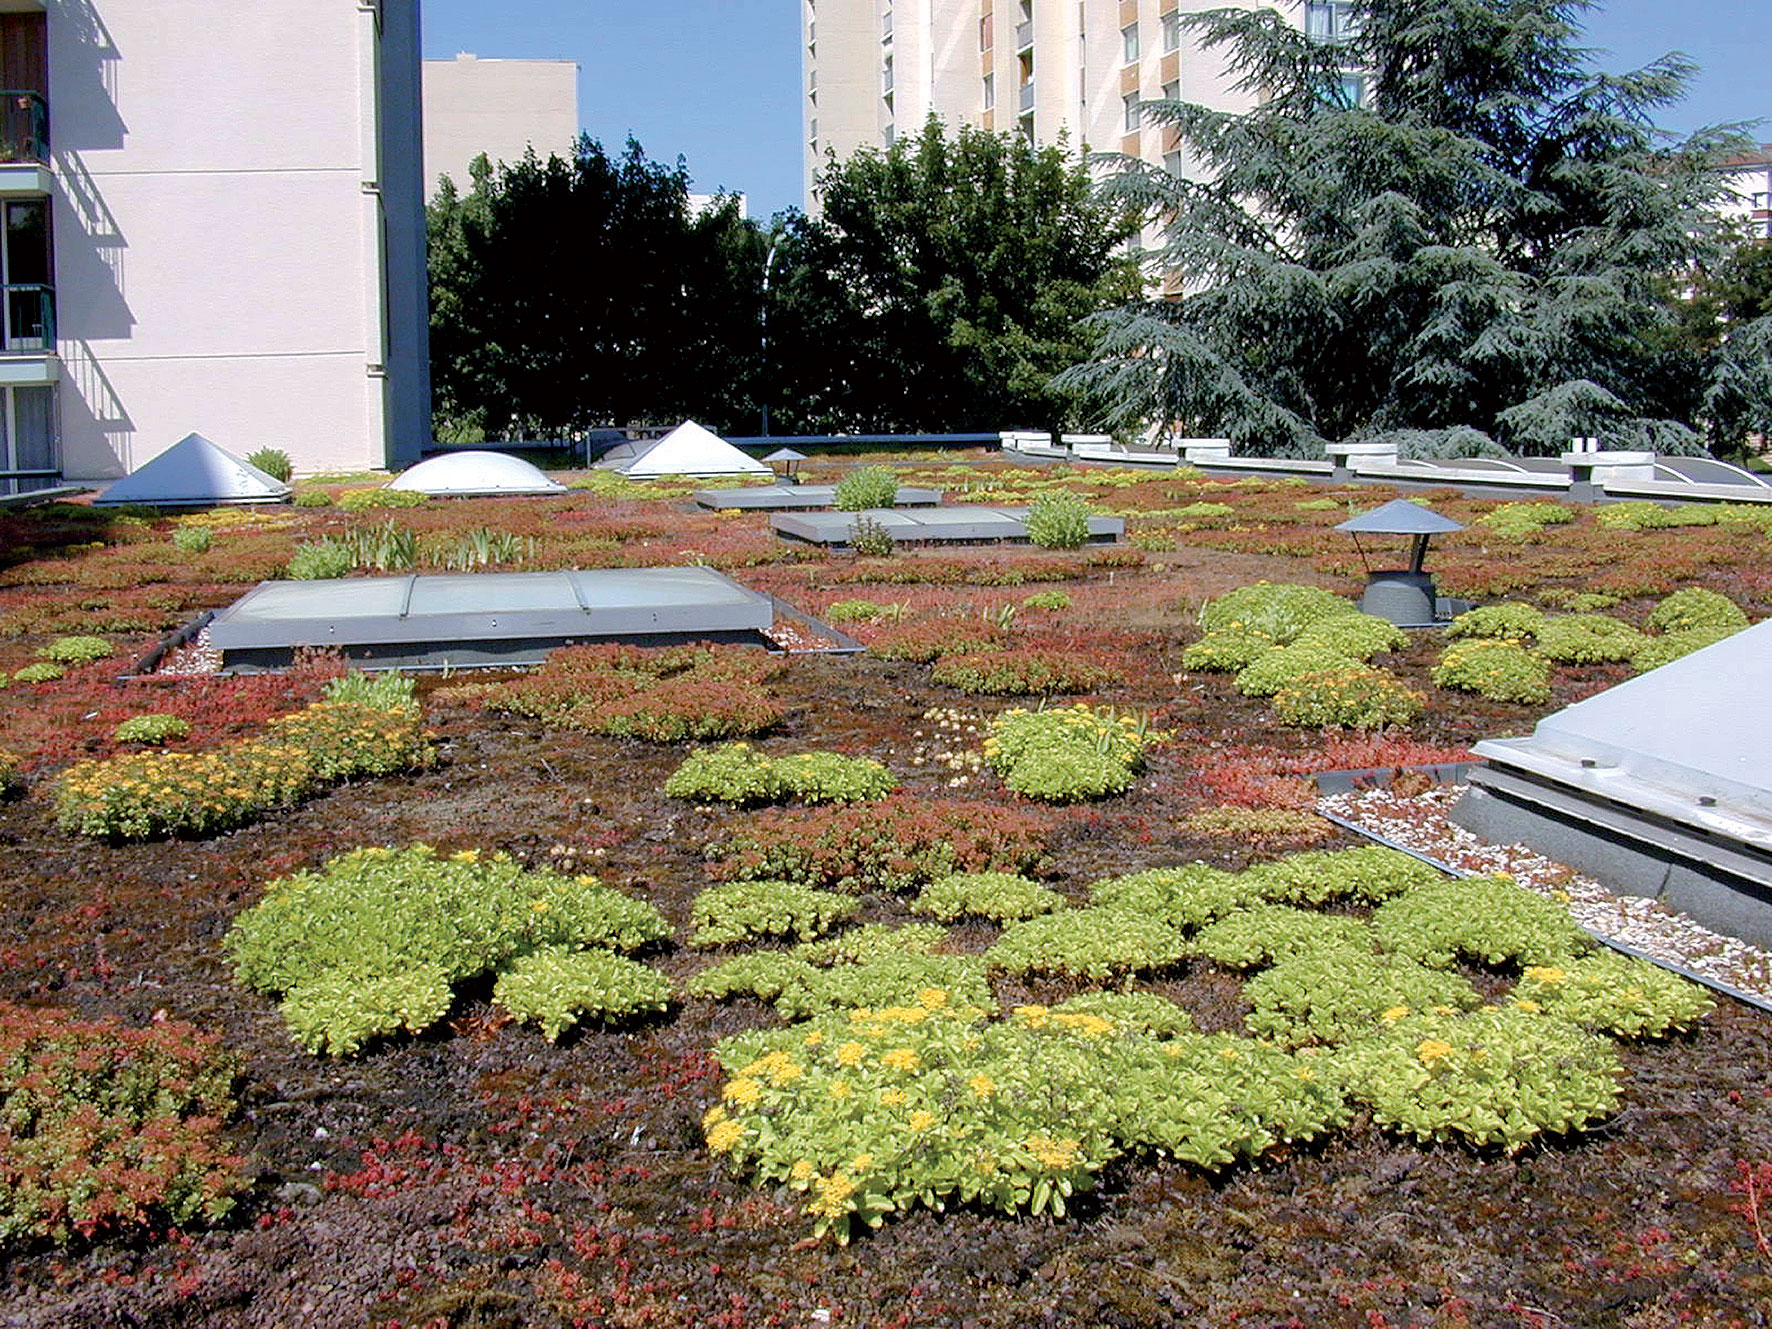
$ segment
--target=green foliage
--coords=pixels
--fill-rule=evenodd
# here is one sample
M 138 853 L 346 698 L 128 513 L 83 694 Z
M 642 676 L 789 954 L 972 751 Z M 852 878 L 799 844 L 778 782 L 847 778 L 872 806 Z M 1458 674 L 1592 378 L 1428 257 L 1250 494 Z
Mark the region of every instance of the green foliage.
M 206 526 L 180 526 L 173 531 L 172 544 L 182 552 L 196 554 L 207 553 L 213 545 L 214 534 L 212 527 Z
M 708 1148 L 762 1184 L 783 1184 L 803 1194 L 815 1232 L 846 1240 L 855 1224 L 879 1225 L 888 1215 L 920 1204 L 941 1211 L 951 1203 L 1059 1215 L 1112 1159 L 1133 1151 L 1161 1153 L 1204 1167 L 1220 1167 L 1291 1141 L 1318 1136 L 1347 1120 L 1338 1090 L 1317 1080 L 1307 1060 L 1232 1037 L 1187 1034 L 1163 1040 L 1109 1017 L 1062 1008 L 1022 1007 L 1009 1020 L 986 1020 L 983 1013 L 933 989 L 911 1006 L 886 1006 L 723 1040 L 714 1052 L 727 1076 L 719 1102 L 702 1119 Z
M 1258 896 L 1256 881 L 1243 874 L 1235 874 L 1199 863 L 1146 870 L 1098 881 L 1089 886 L 1091 902 L 1094 906 L 1142 912 L 1182 929 L 1196 929 L 1235 911 Z
M 1518 602 L 1504 602 L 1499 604 L 1478 607 L 1457 616 L 1446 629 L 1451 638 L 1509 639 L 1517 642 L 1537 635 L 1545 620 L 1545 615 L 1534 606 Z
M 323 687 L 322 696 L 326 701 L 351 704 L 391 712 L 398 712 L 417 705 L 416 696 L 416 679 L 397 670 L 387 670 L 371 673 L 358 670 L 353 670 L 331 680 Z
M 1550 699 L 1549 666 L 1545 660 L 1510 641 L 1478 637 L 1453 643 L 1443 653 L 1431 673 L 1432 682 L 1437 686 L 1475 693 L 1492 701 L 1528 705 L 1541 705 Z
M 240 1068 L 219 1050 L 219 1039 L 174 1020 L 135 1030 L 112 1020 L 90 1022 L 61 1011 L 0 1003 L 0 1226 L 0 1247 L 13 1248 L 38 1239 L 60 1243 L 135 1229 L 168 1226 L 185 1228 L 224 1220 L 247 1181 L 240 1158 L 229 1153 L 222 1126 L 234 1111 L 233 1089 Z
M 520 1020 L 538 1023 L 551 1043 L 583 1018 L 620 1023 L 642 1014 L 661 1013 L 668 1009 L 671 991 L 668 979 L 650 967 L 604 950 L 584 950 L 555 946 L 520 955 L 500 972 L 493 988 L 493 1002 Z
M 1011 925 L 984 955 L 991 967 L 1011 973 L 1065 975 L 1099 980 L 1171 968 L 1187 953 L 1180 930 L 1151 914 L 1123 908 L 1093 906 L 1033 918 Z
M 1541 501 L 1506 502 L 1477 518 L 1475 524 L 1491 535 L 1517 540 L 1537 534 L 1547 526 L 1571 523 L 1576 518 L 1573 510 L 1561 504 Z
M 429 496 L 414 490 L 400 490 L 383 487 L 346 489 L 337 496 L 336 503 L 341 510 L 348 512 L 424 507 L 432 501 Z
M 808 803 L 862 801 L 883 797 L 897 788 L 897 780 L 888 769 L 873 759 L 814 752 L 772 758 L 740 741 L 692 754 L 667 780 L 663 792 L 672 797 L 743 805 L 767 803 L 793 797 Z
M 1276 642 L 1270 637 L 1239 631 L 1220 631 L 1207 634 L 1184 650 L 1182 660 L 1184 668 L 1197 671 L 1237 673 L 1245 669 L 1262 656 L 1275 648 Z
M 964 917 L 981 917 L 1000 923 L 1026 919 L 1066 908 L 1068 903 L 1061 894 L 1029 878 L 1009 873 L 952 874 L 926 885 L 911 906 L 913 912 L 933 917 L 945 923 Z
M 350 549 L 331 538 L 298 545 L 286 568 L 286 577 L 295 580 L 319 580 L 343 577 L 352 570 L 354 565 Z
M 826 621 L 833 624 L 852 622 L 870 622 L 887 614 L 887 608 L 871 600 L 855 598 L 836 601 L 825 609 L 823 616 Z
M 793 218 L 779 233 L 768 313 L 772 414 L 791 432 L 916 432 L 1065 426 L 1074 414 L 1071 395 L 1050 385 L 1055 372 L 1088 356 L 1093 338 L 1087 316 L 1137 291 L 1136 264 L 1118 249 L 1137 224 L 1120 208 L 1098 202 L 1088 168 L 1072 147 L 1031 145 L 1020 135 L 944 126 L 932 118 L 920 130 L 908 125 L 885 151 L 864 148 L 820 167 L 818 216 Z
M 1318 620 L 1307 627 L 1294 639 L 1293 647 L 1322 647 L 1358 661 L 1369 661 L 1373 655 L 1407 649 L 1410 639 L 1404 631 L 1383 618 L 1357 611 Z
M 1602 505 L 1595 509 L 1595 521 L 1603 528 L 1610 530 L 1626 530 L 1637 532 L 1648 530 L 1675 528 L 1683 523 L 1673 510 L 1648 500 L 1634 500 Z
M 46 661 L 40 661 L 23 666 L 12 673 L 11 682 L 32 684 L 56 681 L 65 676 L 66 671 L 62 666 Z
M 131 717 L 119 723 L 112 731 L 112 740 L 119 744 L 163 745 L 169 740 L 188 737 L 192 728 L 189 722 L 180 717 L 161 713 L 147 713 Z
M 348 1055 L 373 1036 L 426 1029 L 448 1011 L 455 983 L 511 965 L 519 956 L 553 947 L 631 952 L 668 935 L 669 927 L 653 907 L 598 884 L 595 878 L 525 870 L 501 854 L 484 859 L 472 849 L 445 858 L 424 844 L 401 849 L 361 848 L 330 860 L 320 869 L 271 881 L 260 903 L 238 916 L 224 943 L 240 983 L 257 991 L 284 994 L 283 1009 L 298 1040 L 312 1051 Z
M 836 936 L 816 941 L 802 942 L 790 950 L 789 955 L 813 965 L 824 967 L 839 964 L 859 964 L 901 955 L 926 955 L 934 952 L 948 939 L 947 929 L 935 924 L 912 924 L 897 926 L 876 923 L 848 929 Z
M 864 513 L 856 516 L 850 526 L 848 543 L 851 550 L 859 556 L 871 558 L 890 558 L 896 551 L 896 543 L 891 530 L 882 522 Z
M 1648 625 L 1653 631 L 1661 633 L 1682 633 L 1697 630 L 1723 630 L 1731 632 L 1747 627 L 1749 622 L 1745 613 L 1729 598 L 1719 593 L 1698 587 L 1687 587 L 1676 591 L 1664 598 L 1650 614 Z
M 1539 630 L 1537 649 L 1544 657 L 1555 662 L 1569 664 L 1611 663 L 1630 659 L 1644 643 L 1643 634 L 1622 621 L 1601 614 L 1573 614 L 1547 617 Z
M 1376 904 L 1444 881 L 1443 874 L 1435 867 L 1398 850 L 1374 845 L 1363 845 L 1344 849 L 1307 851 L 1254 866 L 1245 873 L 1244 891 L 1265 901 L 1315 905 L 1342 903 Z
M 1142 766 L 1145 747 L 1160 737 L 1149 730 L 1143 717 L 1082 704 L 1033 712 L 1015 707 L 993 718 L 983 749 L 986 760 L 1012 791 L 1043 801 L 1060 803 L 1082 801 L 1125 792 Z
M 4 749 L 0 749 L 0 798 L 8 797 L 22 788 L 22 769 L 18 758 L 12 753 Z
M 1367 955 L 1373 949 L 1370 929 L 1359 920 L 1278 904 L 1267 904 L 1239 910 L 1205 927 L 1193 938 L 1192 951 L 1233 969 L 1249 969 L 1335 949 L 1344 949 Z
M 932 666 L 931 680 L 972 695 L 1015 696 L 1091 693 L 1122 680 L 1118 672 L 1078 654 L 1048 650 L 1024 649 L 964 654 L 945 654 Z
M 329 492 L 319 487 L 308 487 L 296 491 L 293 500 L 294 507 L 303 508 L 321 508 L 334 506 L 334 500 Z
M 1341 1055 L 1341 1070 L 1352 1096 L 1370 1107 L 1378 1124 L 1421 1140 L 1462 1139 L 1474 1145 L 1496 1145 L 1513 1154 L 1541 1133 L 1568 1132 L 1609 1114 L 1617 1107 L 1622 1066 L 1611 1046 L 1563 1021 L 1515 1007 L 1489 1007 L 1467 1014 L 1417 1013 L 1353 1042 Z
M 1579 958 L 1563 959 L 1552 965 L 1527 966 L 1513 992 L 1516 1002 L 1529 1008 L 1535 1007 L 1588 1029 L 1623 1038 L 1657 1038 L 1691 1028 L 1716 1006 L 1714 1000 L 1697 984 L 1645 960 L 1601 949 Z
M 1354 949 L 1334 948 L 1286 959 L 1251 979 L 1244 987 L 1244 997 L 1254 1008 L 1245 1023 L 1252 1033 L 1290 1046 L 1343 1043 L 1415 1012 L 1475 1008 L 1482 998 L 1465 979 L 1395 955 L 1374 956 Z
M 1241 452 L 1320 455 L 1326 443 L 1405 432 L 1431 450 L 1482 451 L 1498 441 L 1521 453 L 1557 453 L 1578 435 L 1669 452 L 1698 446 L 1690 428 L 1706 373 L 1696 357 L 1669 351 L 1665 277 L 1718 252 L 1714 234 L 1691 227 L 1718 192 L 1715 163 L 1742 142 L 1708 129 L 1682 145 L 1664 146 L 1655 127 L 1693 72 L 1678 55 L 1621 77 L 1597 71 L 1577 25 L 1583 7 L 1556 0 L 1454 0 L 1447 4 L 1358 4 L 1346 39 L 1325 43 L 1269 7 L 1228 6 L 1181 18 L 1250 98 L 1247 111 L 1168 101 L 1146 105 L 1145 117 L 1175 136 L 1185 176 L 1126 161 L 1109 190 L 1165 225 L 1166 242 L 1152 260 L 1179 296 L 1155 294 L 1106 318 L 1101 355 L 1063 380 L 1088 392 L 1110 426 L 1185 419 L 1195 431 L 1230 438 Z M 1743 346 L 1729 403 L 1763 402 L 1772 323 L 1763 341 Z M 1349 71 L 1360 71 L 1361 96 L 1349 95 Z
M 1447 968 L 1460 956 L 1489 965 L 1518 964 L 1548 964 L 1592 949 L 1587 935 L 1573 922 L 1566 908 L 1507 879 L 1488 877 L 1432 882 L 1381 906 L 1372 917 L 1372 930 L 1382 949 L 1436 968 Z
M 1262 581 L 1238 588 L 1203 604 L 1197 618 L 1205 633 L 1238 633 L 1271 639 L 1277 645 L 1289 645 L 1307 628 L 1323 620 L 1356 612 L 1347 601 L 1319 587 Z
M 277 481 L 286 483 L 291 479 L 293 472 L 293 462 L 287 453 L 280 449 L 266 447 L 254 451 L 245 458 L 246 463 L 262 471 Z
M 689 944 L 700 948 L 766 938 L 790 938 L 796 940 L 818 936 L 855 914 L 858 902 L 850 896 L 801 886 L 790 882 L 753 880 L 727 884 L 701 892 L 691 906 L 691 923 L 695 929 Z
M 1124 991 L 1091 991 L 1078 994 L 1051 1008 L 1051 1016 L 1089 1015 L 1109 1020 L 1121 1029 L 1134 1030 L 1159 1037 L 1168 1037 L 1196 1032 L 1193 1017 L 1176 1003 L 1148 992 L 1128 990 Z
M 1691 630 L 1672 632 L 1645 638 L 1643 643 L 1631 657 L 1632 668 L 1638 673 L 1643 673 L 1732 636 L 1739 629 L 1727 628 L 1697 628 Z
M 88 635 L 60 637 L 39 649 L 37 655 L 41 659 L 65 666 L 86 664 L 109 658 L 114 652 L 114 646 L 104 637 Z
M 1030 506 L 1026 520 L 1027 537 L 1036 546 L 1049 549 L 1077 549 L 1088 543 L 1090 508 L 1085 499 L 1069 491 L 1055 491 L 1040 494 Z
M 1237 674 L 1234 686 L 1245 696 L 1264 697 L 1272 696 L 1284 686 L 1305 675 L 1358 666 L 1361 662 L 1326 645 L 1300 643 L 1286 647 L 1276 647 L 1263 653 Z
M 808 960 L 780 951 L 752 951 L 727 958 L 698 972 L 686 985 L 690 996 L 722 1001 L 741 994 L 772 1002 L 796 979 L 815 968 Z
M 827 967 L 809 965 L 792 973 L 774 1002 L 777 1013 L 790 1020 L 808 1018 L 834 1008 L 861 1009 L 916 1003 L 932 992 L 946 993 L 957 1004 L 981 1007 L 994 1004 L 984 960 L 977 956 L 936 954 L 885 954 L 851 963 L 838 962 Z
M 1386 671 L 1368 666 L 1356 665 L 1299 675 L 1274 695 L 1274 709 L 1282 723 L 1302 728 L 1345 727 L 1360 729 L 1377 729 L 1395 725 L 1407 725 L 1420 715 L 1426 699 Z
M 1030 594 L 1021 601 L 1021 608 L 1028 610 L 1054 612 L 1069 608 L 1072 602 L 1071 597 L 1065 591 L 1049 590 Z
M 890 509 L 895 506 L 898 483 L 897 474 L 889 468 L 881 466 L 870 466 L 848 473 L 840 479 L 835 487 L 833 505 L 836 510 L 855 512 L 870 509 Z

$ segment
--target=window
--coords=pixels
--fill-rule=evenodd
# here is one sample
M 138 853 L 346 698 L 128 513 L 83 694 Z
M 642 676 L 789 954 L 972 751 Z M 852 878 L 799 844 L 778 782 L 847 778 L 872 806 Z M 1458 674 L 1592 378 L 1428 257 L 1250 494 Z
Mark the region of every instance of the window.
M 1123 97 L 1125 132 L 1130 133 L 1138 131 L 1142 125 L 1141 100 L 1137 93 L 1133 93 Z
M 883 61 L 881 76 L 882 95 L 890 96 L 894 88 L 894 70 L 892 57 L 888 54 Z
M 20 493 L 53 486 L 58 482 L 60 466 L 55 387 L 51 385 L 9 387 L 0 391 L 0 494 Z
M 893 36 L 893 14 L 889 7 L 881 16 L 881 37 L 883 43 L 890 43 Z
M 809 140 L 815 152 L 818 138 L 818 121 L 816 117 L 809 119 L 808 128 L 808 134 Z
M 884 126 L 883 137 L 885 146 L 889 148 L 892 147 L 895 141 L 895 127 L 893 123 L 889 122 Z
M 986 74 L 982 80 L 982 105 L 984 110 L 992 110 L 995 106 L 994 83 L 994 75 Z
M 48 203 L 41 198 L 4 204 L 4 243 L 0 247 L 0 279 L 4 284 L 4 323 L 0 333 L 0 347 L 8 351 L 54 351 L 53 280 L 50 256 Z
M 1166 101 L 1180 101 L 1181 87 L 1179 80 L 1164 83 L 1161 92 L 1162 98 Z
M 1359 34 L 1359 20 L 1352 0 L 1306 0 L 1306 30 L 1311 37 L 1328 42 L 1343 42 Z
M 987 51 L 993 48 L 993 14 L 987 11 L 979 20 L 979 47 L 981 51 Z
M 1161 19 L 1162 33 L 1162 48 L 1165 53 L 1179 50 L 1181 43 L 1181 15 L 1177 12 L 1171 12 L 1163 15 Z
M 1366 81 L 1364 75 L 1345 71 L 1340 78 L 1339 91 L 1342 105 L 1348 108 L 1363 106 L 1366 98 Z
M 1163 159 L 1163 168 L 1170 176 L 1182 176 L 1184 163 L 1183 154 L 1179 151 L 1172 151 L 1164 154 Z
M 1138 26 L 1135 22 L 1122 29 L 1121 33 L 1123 46 L 1123 61 L 1128 64 L 1136 63 L 1140 56 L 1140 48 Z

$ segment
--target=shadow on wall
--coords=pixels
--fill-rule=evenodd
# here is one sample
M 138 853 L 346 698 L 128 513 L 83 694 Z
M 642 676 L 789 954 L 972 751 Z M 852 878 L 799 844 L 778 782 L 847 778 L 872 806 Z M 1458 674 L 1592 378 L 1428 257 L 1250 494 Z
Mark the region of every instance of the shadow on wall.
M 71 468 L 64 452 L 64 471 L 70 477 L 83 480 L 116 479 L 134 470 L 133 442 L 135 427 L 103 369 L 84 340 L 61 338 L 59 348 L 63 371 L 63 390 L 60 394 L 63 438 L 100 441 L 80 449 Z

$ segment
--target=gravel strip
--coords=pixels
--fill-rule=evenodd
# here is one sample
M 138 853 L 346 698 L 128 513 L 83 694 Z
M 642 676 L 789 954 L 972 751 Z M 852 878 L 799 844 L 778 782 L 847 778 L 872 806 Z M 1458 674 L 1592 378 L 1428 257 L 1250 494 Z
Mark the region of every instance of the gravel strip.
M 1772 1003 L 1772 953 L 1713 931 L 1649 898 L 1617 895 L 1599 883 L 1522 846 L 1488 844 L 1447 820 L 1447 813 L 1464 791 L 1463 785 L 1440 785 L 1414 796 L 1401 796 L 1384 789 L 1358 790 L 1320 800 L 1318 808 L 1462 872 L 1477 874 L 1508 873 L 1520 884 L 1567 904 L 1576 922 L 1603 939 Z

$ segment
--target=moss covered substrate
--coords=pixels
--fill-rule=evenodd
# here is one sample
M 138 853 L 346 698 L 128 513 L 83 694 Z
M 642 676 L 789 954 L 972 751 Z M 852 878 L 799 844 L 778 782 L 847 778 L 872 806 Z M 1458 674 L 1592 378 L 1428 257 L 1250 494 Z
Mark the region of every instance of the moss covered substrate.
M 427 705 L 444 758 L 434 771 L 337 789 L 300 808 L 215 840 L 114 847 L 77 840 L 55 829 L 42 788 L 1 807 L 0 996 L 144 1022 L 160 1011 L 220 1032 L 247 1065 L 235 1135 L 254 1182 L 223 1229 L 12 1253 L 0 1284 L 0 1322 L 29 1326 L 536 1325 L 809 1325 L 980 1325 L 1558 1325 L 1766 1324 L 1772 1270 L 1732 1189 L 1740 1165 L 1772 1161 L 1772 1020 L 1727 1002 L 1692 1035 L 1626 1049 L 1625 1107 L 1598 1129 L 1505 1156 L 1396 1140 L 1360 1122 L 1327 1143 L 1214 1175 L 1146 1158 L 1118 1165 L 1066 1222 L 916 1211 L 844 1247 L 812 1242 L 791 1199 L 728 1178 L 701 1147 L 698 1121 L 718 1086 L 708 1049 L 716 1038 L 775 1018 L 758 1004 L 682 1001 L 668 1017 L 622 1031 L 587 1030 L 551 1047 L 535 1031 L 499 1022 L 480 991 L 465 992 L 448 1024 L 343 1062 L 309 1058 L 292 1044 L 273 1005 L 232 985 L 218 942 L 268 878 L 368 842 L 505 849 L 534 863 L 577 866 L 654 901 L 680 927 L 705 880 L 700 847 L 736 814 L 692 808 L 657 793 L 682 750 L 578 735 L 476 712 L 433 695 Z M 1321 740 L 1274 729 L 1269 711 L 1213 677 L 1174 680 L 1176 636 L 1112 700 L 1161 707 L 1174 734 L 1130 796 L 1100 806 L 1052 812 L 1052 882 L 1077 898 L 1097 876 L 1196 858 L 1242 867 L 1251 847 L 1192 838 L 1178 823 L 1202 801 L 1198 771 L 1255 742 L 1305 752 Z M 973 704 L 927 683 L 926 669 L 864 660 L 798 659 L 774 685 L 789 718 L 768 748 L 824 746 L 883 758 L 932 795 L 947 776 L 906 764 L 927 708 Z M 1454 744 L 1531 721 L 1531 714 L 1440 694 L 1412 738 Z M 1150 983 L 1216 1029 L 1241 1021 L 1240 984 L 1207 964 Z M 1620 675 L 1591 669 L 1560 674 L 1558 705 Z M 679 981 L 708 961 L 678 945 L 648 957 Z M 1417 684 L 1438 644 L 1421 640 L 1396 667 Z M 1005 1000 L 1061 998 L 1069 988 L 1003 986 Z M 869 898 L 863 919 L 907 918 L 899 901 Z M 956 934 L 967 950 L 987 947 L 996 930 L 972 924 Z M 1002 797 L 990 777 L 956 794 Z

